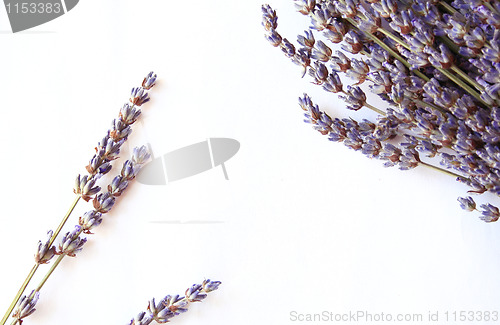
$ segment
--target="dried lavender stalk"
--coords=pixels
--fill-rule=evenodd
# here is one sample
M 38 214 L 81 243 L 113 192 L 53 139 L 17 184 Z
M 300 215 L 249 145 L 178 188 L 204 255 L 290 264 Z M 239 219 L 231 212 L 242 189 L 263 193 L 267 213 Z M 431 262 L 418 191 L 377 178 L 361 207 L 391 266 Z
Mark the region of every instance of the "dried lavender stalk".
M 118 118 L 112 121 L 112 125 L 105 136 L 95 149 L 96 153 L 89 163 L 86 167 L 89 174 L 82 176 L 78 175 L 75 182 L 75 186 L 73 190 L 76 196 L 69 209 L 54 232 L 49 231 L 49 238 L 45 243 L 39 242 L 38 250 L 35 255 L 35 263 L 26 278 L 0 322 L 0 325 L 4 325 L 40 265 L 48 263 L 54 255 L 55 248 L 52 246 L 66 222 L 81 198 L 88 202 L 96 194 L 100 191 L 100 187 L 96 185 L 97 180 L 103 175 L 109 172 L 112 167 L 112 161 L 117 158 L 120 148 L 127 139 L 131 132 L 131 125 L 137 120 L 141 113 L 140 106 L 149 101 L 149 96 L 148 91 L 155 85 L 157 76 L 151 71 L 143 80 L 142 87 L 133 88 L 129 100 L 130 104 L 126 103 L 120 110 Z
M 154 321 L 158 323 L 166 323 L 176 316 L 187 311 L 190 303 L 195 302 L 199 302 L 206 298 L 207 294 L 212 291 L 217 290 L 221 282 L 219 281 L 212 281 L 208 279 L 202 282 L 202 284 L 195 284 L 186 290 L 184 298 L 177 295 L 172 296 L 168 295 L 163 298 L 157 303 L 156 303 L 154 298 L 149 301 L 146 313 L 145 311 L 141 312 L 127 324 L 129 325 L 146 325 L 150 324 Z
M 150 155 L 146 147 L 143 146 L 139 148 L 134 148 L 132 157 L 124 163 L 120 175 L 116 176 L 108 187 L 108 192 L 98 194 L 93 200 L 93 205 L 94 209 L 84 214 L 79 220 L 79 225 L 76 225 L 72 231 L 65 234 L 59 243 L 58 248 L 51 252 L 51 256 L 58 255 L 58 257 L 52 265 L 38 286 L 33 290 L 29 296 L 21 299 L 12 317 L 14 318 L 12 325 L 21 324 L 24 318 L 32 314 L 35 310 L 35 305 L 40 295 L 40 291 L 48 279 L 61 262 L 65 256 L 74 257 L 82 250 L 87 238 L 81 237 L 82 233 L 91 234 L 90 230 L 95 228 L 101 224 L 103 215 L 111 211 L 115 204 L 116 198 L 120 196 L 126 189 L 128 185 L 136 176 L 142 167 L 149 159 Z M 19 312 L 25 309 L 24 304 L 30 308 L 25 312 Z M 42 250 L 46 252 L 46 245 L 42 245 Z
M 441 164 L 459 181 L 468 185 L 474 193 L 492 192 L 500 196 L 500 107 L 500 30 L 499 2 L 454 0 L 450 5 L 442 1 L 354 0 L 294 0 L 297 10 L 311 19 L 311 29 L 298 37 L 299 49 L 278 33 L 276 12 L 268 5 L 262 5 L 264 30 L 269 41 L 312 77 L 313 83 L 332 93 L 340 93 L 348 109 L 355 110 L 367 107 L 380 114 L 377 122 L 332 119 L 316 106 L 307 104 L 311 100 L 305 97 L 299 101 L 306 112 L 307 121 L 323 134 L 330 134 L 330 140 L 343 142 L 351 148 L 363 151 L 367 156 L 387 160 L 386 166 L 397 165 L 405 169 L 423 165 L 437 169 L 443 169 L 421 161 L 417 152 L 442 158 Z M 390 106 L 383 110 L 367 103 L 365 93 L 357 86 L 367 81 L 371 82 L 370 89 Z M 352 54 L 361 54 L 365 59 L 349 58 L 340 51 L 334 52 L 326 43 L 314 37 L 314 29 L 332 43 L 340 43 L 343 50 Z M 497 220 L 496 210 L 488 205 L 481 205 L 483 220 L 489 222 Z M 345 90 L 337 73 L 343 73 L 357 82 Z M 398 144 L 384 143 L 388 137 L 403 136 L 405 141 Z

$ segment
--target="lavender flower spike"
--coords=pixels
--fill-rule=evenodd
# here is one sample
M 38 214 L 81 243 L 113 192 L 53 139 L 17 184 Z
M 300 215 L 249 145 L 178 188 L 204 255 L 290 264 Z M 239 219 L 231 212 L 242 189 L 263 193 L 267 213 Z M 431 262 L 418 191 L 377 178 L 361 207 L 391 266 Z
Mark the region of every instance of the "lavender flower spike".
M 187 289 L 185 297 L 167 295 L 157 304 L 154 298 L 149 301 L 147 309 L 147 313 L 143 312 L 139 313 L 136 317 L 129 322 L 128 325 L 149 325 L 153 320 L 159 323 L 167 323 L 171 318 L 187 311 L 190 303 L 193 302 L 200 301 L 206 297 L 206 294 L 217 289 L 221 283 L 220 281 L 212 281 L 208 279 L 201 284 L 196 284 Z
M 32 314 L 36 309 L 34 308 L 39 298 L 39 292 L 36 292 L 32 291 L 29 296 L 23 295 L 18 304 L 14 310 L 12 317 L 16 320 L 14 324 L 22 324 L 23 320 L 22 319 Z

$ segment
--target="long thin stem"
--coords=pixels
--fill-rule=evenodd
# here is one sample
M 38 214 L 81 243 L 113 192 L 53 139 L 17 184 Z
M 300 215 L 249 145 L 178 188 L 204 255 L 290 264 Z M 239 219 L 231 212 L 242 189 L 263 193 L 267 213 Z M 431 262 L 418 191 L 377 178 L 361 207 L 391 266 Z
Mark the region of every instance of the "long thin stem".
M 67 221 L 69 217 L 73 211 L 79 201 L 81 197 L 80 195 L 77 195 L 75 199 L 69 209 L 66 214 L 61 221 L 58 227 L 54 233 L 49 243 L 48 247 L 50 248 L 58 235 Z
M 451 69 L 455 72 L 463 79 L 480 91 L 484 91 L 484 88 L 478 83 L 463 71 L 458 67 L 454 64 L 451 67 Z
M 372 110 L 381 115 L 386 116 L 386 113 L 383 111 L 365 102 L 364 105 L 366 107 Z
M 446 169 L 441 168 L 431 164 L 420 161 L 419 163 L 422 164 L 422 165 L 432 169 L 443 173 L 454 177 L 462 177 L 461 175 L 457 174 Z
M 453 74 L 449 71 L 445 69 L 439 68 L 437 68 L 437 70 L 444 74 L 447 77 L 465 90 L 484 105 L 486 105 L 486 107 L 489 107 L 489 105 L 481 99 L 480 94 L 478 93 L 472 88 L 467 84 L 458 78 L 457 77 L 457 76 Z
M 51 267 L 44 277 L 35 290 L 35 292 L 39 292 L 46 282 L 53 272 L 57 267 L 65 256 L 65 254 L 62 254 L 58 256 L 58 257 L 52 265 Z
M 32 268 L 10 305 L 0 322 L 0 325 L 4 325 L 27 287 L 37 270 L 40 264 L 36 263 Z M 65 224 L 82 196 L 78 195 L 75 199 L 71 205 L 69 209 L 61 221 L 58 227 L 52 236 L 49 242 L 48 246 L 49 250 L 53 243 Z
M 439 1 L 439 4 L 443 6 L 449 13 L 453 14 L 457 13 L 456 9 L 454 8 L 450 5 L 444 1 Z

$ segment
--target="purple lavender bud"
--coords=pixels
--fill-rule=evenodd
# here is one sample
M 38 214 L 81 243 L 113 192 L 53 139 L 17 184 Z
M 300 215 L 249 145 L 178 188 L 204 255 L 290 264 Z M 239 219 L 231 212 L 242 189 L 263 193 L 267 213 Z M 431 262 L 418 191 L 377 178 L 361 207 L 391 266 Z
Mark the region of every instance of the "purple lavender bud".
M 91 199 L 93 195 L 97 194 L 101 189 L 99 186 L 95 186 L 96 181 L 100 178 L 100 173 L 95 176 L 90 176 L 86 175 L 82 177 L 78 175 L 75 181 L 75 187 L 73 188 L 73 192 L 81 196 L 87 202 Z
M 340 79 L 340 78 L 336 72 L 332 71 L 323 85 L 323 89 L 330 92 L 335 93 L 342 92 L 343 90 L 343 85 Z
M 207 293 L 213 291 L 217 290 L 218 288 L 221 283 L 220 281 L 212 281 L 209 279 L 207 279 L 203 281 L 202 284 L 203 291 Z
M 149 95 L 145 90 L 145 89 L 141 87 L 136 87 L 138 88 L 132 88 L 130 99 L 130 102 L 137 106 L 140 106 L 150 100 Z
M 144 312 L 140 312 L 134 319 L 132 319 L 128 325 L 149 325 L 153 320 L 153 318 L 152 318 Z
M 176 315 L 186 312 L 188 310 L 187 305 L 188 307 L 188 301 L 182 297 L 179 297 L 179 295 L 175 295 L 173 296 L 167 295 L 164 299 L 163 297 L 162 303 L 172 312 Z
M 207 295 L 206 294 L 201 292 L 202 288 L 202 285 L 198 284 L 194 284 L 194 285 L 187 289 L 185 293 L 186 299 L 190 302 L 195 302 L 200 301 L 206 298 Z
M 373 93 L 379 94 L 386 93 L 391 93 L 393 84 L 391 79 L 389 73 L 382 71 L 378 71 L 375 73 L 371 73 L 369 74 L 369 78 L 373 83 L 374 84 L 369 86 L 369 87 Z
M 332 63 L 331 67 L 333 71 L 340 72 L 344 72 L 348 71 L 351 67 L 351 60 L 340 51 L 336 51 L 337 56 L 333 56 L 331 59 Z
M 306 48 L 311 50 L 314 46 L 315 42 L 315 39 L 313 34 L 312 31 L 308 30 L 309 31 L 304 31 L 305 35 L 306 36 L 300 35 L 299 34 L 297 40 L 299 44 Z
M 364 143 L 362 145 L 361 152 L 365 155 L 370 158 L 378 157 L 382 148 L 381 143 L 379 140 L 371 138 L 366 138 Z
M 355 18 L 358 23 L 358 28 L 363 31 L 367 32 L 371 34 L 376 33 L 381 26 L 382 25 L 380 16 L 378 14 L 376 15 L 373 14 L 369 11 L 364 8 L 365 7 L 360 6 L 358 10 L 363 14 L 361 15 L 365 17 L 361 19 L 358 19 Z
M 493 25 L 497 27 L 500 26 L 500 14 L 496 11 L 497 12 L 492 11 L 487 7 L 483 5 L 480 5 L 476 10 L 481 17 L 482 15 L 482 18 L 486 18 L 486 20 L 489 25 Z M 499 10 L 498 5 L 495 1 L 491 1 L 492 4 L 496 4 L 497 5 L 497 9 L 496 10 Z
M 341 98 L 348 104 L 350 104 L 345 108 L 352 110 L 358 110 L 363 107 L 366 101 L 366 96 L 364 92 L 357 86 L 348 86 L 347 88 L 347 92 L 346 96 L 338 96 Z
M 363 42 L 362 44 L 361 39 L 359 36 L 355 31 L 351 30 L 344 36 L 344 41 L 341 46 L 343 50 L 347 51 L 353 54 L 356 54 L 360 52 L 363 48 Z
M 154 298 L 149 301 L 148 310 L 149 314 L 150 313 L 149 317 L 150 317 L 159 323 L 164 323 L 168 322 L 171 318 L 175 316 L 175 314 L 171 311 L 164 305 L 162 301 L 156 305 L 155 300 Z
M 402 154 L 402 151 L 394 145 L 390 143 L 383 143 L 383 145 L 382 150 L 380 154 L 380 158 L 383 160 L 388 160 L 386 161 L 388 162 L 384 163 L 384 167 L 391 167 L 396 165 L 399 161 Z
M 84 233 L 88 234 L 92 234 L 90 230 L 100 225 L 102 221 L 102 215 L 101 213 L 94 210 L 93 210 L 86 212 L 84 215 L 79 217 L 79 224 L 82 228 Z
M 486 36 L 481 28 L 477 27 L 464 36 L 464 39 L 467 47 L 471 49 L 476 49 L 478 50 L 482 48 L 486 42 Z
M 277 47 L 282 43 L 282 39 L 281 35 L 274 30 L 271 30 L 270 33 L 265 35 L 266 39 L 275 47 Z
M 344 37 L 348 30 L 348 29 L 344 23 L 335 19 L 336 20 L 332 20 L 328 26 L 328 30 L 324 31 L 324 37 L 333 43 L 338 43 L 342 42 Z
M 131 160 L 136 164 L 140 164 L 140 165 L 144 164 L 149 160 L 151 156 L 147 147 L 143 145 L 144 146 L 138 147 L 134 147 L 132 156 Z
M 295 0 L 295 8 L 296 8 L 298 12 L 302 13 L 303 15 L 307 15 L 311 13 L 314 9 L 316 5 L 316 1 L 314 0 Z
M 329 75 L 328 69 L 326 67 L 323 63 L 316 61 L 313 67 L 310 67 L 309 73 L 314 79 L 313 83 L 318 85 L 322 85 L 327 79 Z
M 335 4 L 337 11 L 341 14 L 342 14 L 343 18 L 352 18 L 356 16 L 357 14 L 357 7 L 358 5 L 356 1 L 350 0 L 344 0 L 342 1 L 337 1 L 333 3 Z
M 127 160 L 123 165 L 121 172 L 121 174 L 125 179 L 130 180 L 134 179 L 136 175 L 136 171 L 134 169 L 134 163 L 129 160 Z
M 315 46 L 312 50 L 312 55 L 310 56 L 314 59 L 324 62 L 328 62 L 330 59 L 332 54 L 332 50 L 325 44 L 320 40 L 320 41 L 316 42 Z
M 295 48 L 293 44 L 291 44 L 286 38 L 282 40 L 281 49 L 288 58 L 293 58 L 295 55 Z
M 115 202 L 115 198 L 111 194 L 107 192 L 108 193 L 102 193 L 96 196 L 93 201 L 93 206 L 96 211 L 104 214 L 105 213 L 109 212 L 113 206 Z
M 35 262 L 38 264 L 47 264 L 50 260 L 55 254 L 56 253 L 54 245 L 49 248 L 49 244 L 51 240 L 53 233 L 50 229 L 47 234 L 47 239 L 44 244 L 40 241 L 38 242 L 38 246 L 37 251 L 35 255 Z
M 307 68 L 310 64 L 310 55 L 309 50 L 308 50 L 304 48 L 300 48 L 296 53 L 294 57 L 292 58 L 292 62 L 303 67 L 303 72 L 302 77 L 304 76 L 307 71 Z
M 152 70 L 144 79 L 142 85 L 143 88 L 147 90 L 150 90 L 156 83 L 157 76 Z
M 497 221 L 500 217 L 500 212 L 498 208 L 488 203 L 489 204 L 483 204 L 480 206 L 482 215 L 480 219 L 486 222 L 493 222 Z
M 485 60 L 493 62 L 500 62 L 500 30 L 496 29 L 494 33 L 494 38 L 490 41 L 491 45 L 491 47 L 483 47 L 481 51 L 482 51 Z
M 108 186 L 108 192 L 115 197 L 117 197 L 121 195 L 123 191 L 127 188 L 128 184 L 128 182 L 123 176 L 119 175 L 118 174 Z
M 121 119 L 113 119 L 111 129 L 112 130 L 108 131 L 108 136 L 112 138 L 115 142 L 118 142 L 126 140 L 130 134 L 131 134 L 132 130 L 130 126 L 125 124 Z
M 130 125 L 136 122 L 139 117 L 141 113 L 141 109 L 134 107 L 136 106 L 130 106 L 127 102 L 121 109 L 119 115 L 120 119 L 124 124 L 129 125 Z
M 22 324 L 22 319 L 29 316 L 35 312 L 35 306 L 38 300 L 40 295 L 38 291 L 32 291 L 29 296 L 23 295 L 13 311 L 12 317 L 20 324 Z
M 440 147 L 437 146 L 431 142 L 429 141 L 423 140 L 418 144 L 419 145 L 415 148 L 419 151 L 423 153 L 427 153 L 427 157 L 433 157 L 437 154 L 438 150 Z
M 124 140 L 115 141 L 111 139 L 109 135 L 106 135 L 98 145 L 96 148 L 96 152 L 107 160 L 109 161 L 117 158 L 120 151 L 120 148 L 124 142 Z M 126 124 L 121 123 L 117 122 L 118 123 L 113 123 L 113 127 L 117 126 L 122 127 L 122 130 L 127 128 Z M 120 122 L 125 121 L 121 117 L 123 112 L 120 112 Z
M 327 10 L 321 9 L 317 9 L 311 13 L 311 20 L 312 24 L 311 28 L 316 30 L 321 31 L 328 28 L 330 24 L 333 20 L 333 17 L 330 16 L 330 12 Z
M 368 65 L 365 61 L 361 60 L 358 60 L 353 58 L 351 61 L 351 68 L 345 72 L 348 77 L 357 81 L 356 85 L 362 84 L 366 79 L 370 69 Z
M 453 53 L 443 44 L 439 44 L 439 51 L 429 46 L 425 46 L 424 51 L 427 54 L 429 54 L 428 61 L 434 66 L 438 68 L 448 69 L 453 65 L 454 61 Z
M 399 15 L 391 14 L 391 20 L 392 20 L 389 24 L 391 28 L 392 28 L 396 31 L 401 34 L 408 34 L 412 32 L 413 28 L 411 17 L 412 13 L 410 9 L 406 11 L 402 11 Z
M 262 8 L 263 18 L 262 25 L 264 26 L 265 30 L 269 31 L 274 30 L 277 28 L 277 20 L 278 18 L 276 14 L 276 11 L 272 9 L 269 5 L 262 5 L 261 10 Z
M 375 11 L 379 13 L 381 17 L 385 18 L 389 18 L 392 14 L 396 14 L 397 10 L 397 2 L 393 0 L 382 0 L 378 2 L 371 5 L 371 6 Z
M 81 251 L 83 246 L 87 240 L 86 238 L 80 238 L 80 234 L 83 230 L 78 224 L 72 232 L 67 232 L 59 245 L 59 252 L 56 254 L 64 254 L 68 256 L 75 257 L 77 252 Z
M 102 166 L 105 162 L 103 156 L 98 153 L 97 155 L 96 153 L 90 161 L 89 164 L 85 167 L 89 174 L 92 175 L 96 175 L 99 171 L 100 166 Z
M 458 197 L 458 199 L 457 199 L 460 204 L 460 207 L 463 209 L 467 211 L 472 211 L 476 209 L 476 204 L 472 197 L 468 196 L 469 197 Z

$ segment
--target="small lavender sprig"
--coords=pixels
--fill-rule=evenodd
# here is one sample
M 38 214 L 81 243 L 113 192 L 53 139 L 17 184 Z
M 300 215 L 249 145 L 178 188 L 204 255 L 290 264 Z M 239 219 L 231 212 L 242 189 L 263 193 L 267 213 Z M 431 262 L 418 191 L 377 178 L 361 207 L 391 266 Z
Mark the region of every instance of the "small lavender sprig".
M 90 175 L 77 176 L 73 190 L 76 195 L 70 207 L 58 226 L 54 232 L 50 231 L 50 237 L 46 243 L 42 245 L 40 243 L 35 257 L 35 263 L 28 274 L 6 312 L 0 321 L 0 325 L 4 325 L 21 297 L 32 278 L 37 271 L 40 264 L 47 264 L 54 255 L 55 247 L 54 249 L 53 244 L 71 214 L 81 198 L 88 202 L 96 194 L 100 191 L 100 187 L 96 185 L 96 181 L 104 174 L 108 173 L 111 169 L 111 164 L 112 160 L 116 159 L 120 148 L 127 139 L 131 132 L 131 126 L 138 118 L 141 113 L 139 106 L 149 101 L 148 91 L 156 84 L 157 75 L 151 72 L 143 79 L 142 87 L 133 89 L 129 100 L 131 104 L 126 104 L 121 108 L 118 119 L 113 120 L 112 126 L 108 131 L 106 135 L 96 148 L 96 153 L 89 163 L 86 168 Z
M 157 303 L 153 297 L 148 304 L 147 310 L 140 313 L 127 324 L 129 325 L 146 325 L 150 324 L 154 321 L 161 324 L 169 322 L 174 317 L 182 313 L 187 312 L 190 303 L 195 302 L 199 302 L 206 298 L 209 292 L 217 290 L 221 282 L 219 281 L 212 281 L 209 279 L 202 281 L 202 284 L 195 284 L 186 290 L 184 298 L 177 295 L 172 296 L 168 295 L 163 298 Z
M 110 212 L 115 205 L 115 199 L 124 192 L 127 186 L 114 186 L 119 178 L 121 183 L 126 182 L 127 184 L 133 180 L 137 175 L 146 162 L 150 159 L 150 154 L 145 146 L 134 148 L 131 159 L 124 162 L 120 175 L 116 176 L 112 182 L 108 187 L 108 192 L 100 194 L 94 197 L 93 202 L 94 209 L 85 213 L 79 220 L 79 224 L 74 227 L 72 231 L 66 233 L 59 244 L 58 249 L 49 251 L 46 249 L 47 244 L 43 245 L 39 243 L 39 249 L 37 255 L 42 257 L 38 258 L 43 261 L 50 255 L 59 255 L 39 284 L 32 292 L 28 298 L 32 299 L 30 312 L 18 313 L 13 314 L 14 320 L 12 324 L 21 324 L 22 319 L 30 315 L 35 311 L 34 306 L 39 299 L 40 291 L 54 271 L 66 256 L 73 257 L 82 250 L 87 238 L 81 237 L 82 233 L 88 234 L 92 234 L 90 231 L 101 224 L 103 215 Z M 21 314 L 21 318 L 15 316 Z

